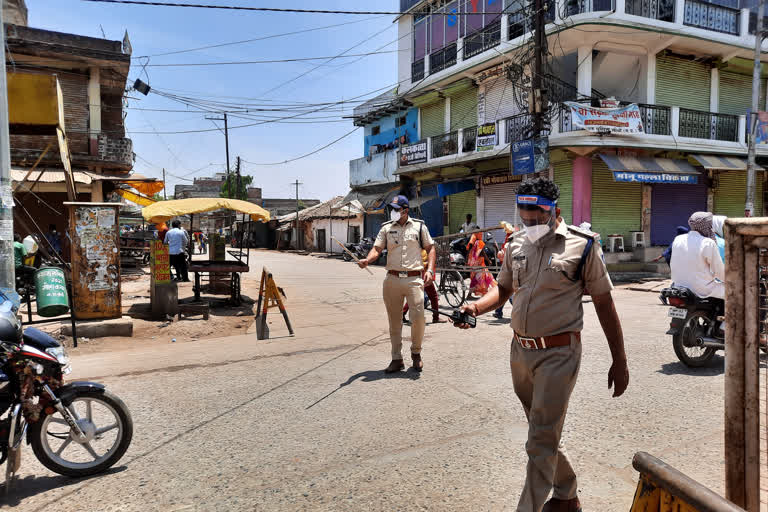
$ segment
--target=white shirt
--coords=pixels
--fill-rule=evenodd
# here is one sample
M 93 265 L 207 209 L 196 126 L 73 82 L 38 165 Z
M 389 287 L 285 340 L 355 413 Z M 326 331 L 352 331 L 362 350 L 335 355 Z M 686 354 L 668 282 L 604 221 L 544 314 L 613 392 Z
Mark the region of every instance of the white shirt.
M 672 255 L 670 264 L 672 280 L 676 286 L 686 287 L 698 296 L 703 298 L 710 297 L 724 299 L 725 290 L 724 285 L 724 266 L 716 242 L 710 238 L 706 238 L 695 231 L 675 237 L 672 246 Z
M 467 223 L 466 222 L 461 226 L 460 231 L 465 233 L 477 230 L 479 229 L 479 226 L 474 223 L 471 222 Z
M 183 253 L 185 248 L 189 242 L 187 232 L 180 228 L 173 228 L 166 233 L 165 238 L 165 243 L 169 245 L 169 254 L 174 255 Z

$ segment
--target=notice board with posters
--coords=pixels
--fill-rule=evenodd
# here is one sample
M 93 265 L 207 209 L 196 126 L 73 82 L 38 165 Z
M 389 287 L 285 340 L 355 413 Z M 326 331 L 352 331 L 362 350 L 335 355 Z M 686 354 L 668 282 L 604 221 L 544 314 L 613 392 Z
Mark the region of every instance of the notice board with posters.
M 121 204 L 109 203 L 65 202 L 69 210 L 69 226 L 68 233 L 71 247 L 72 281 L 74 313 L 75 319 L 100 319 L 117 318 L 122 317 L 120 274 L 119 229 L 118 215 Z

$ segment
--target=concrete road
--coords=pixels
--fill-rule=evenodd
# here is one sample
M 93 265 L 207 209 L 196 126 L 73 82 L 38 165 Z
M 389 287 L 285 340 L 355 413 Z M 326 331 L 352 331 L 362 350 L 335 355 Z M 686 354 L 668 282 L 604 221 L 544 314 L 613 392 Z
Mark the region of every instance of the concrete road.
M 474 331 L 460 331 L 448 325 L 428 325 L 424 351 L 425 371 L 420 375 L 411 371 L 386 377 L 381 370 L 389 363 L 389 344 L 381 295 L 382 268 L 375 268 L 373 278 L 353 264 L 305 256 L 258 251 L 251 260 L 268 266 L 288 295 L 288 310 L 297 335 L 289 338 L 280 315 L 270 311 L 272 340 L 258 342 L 253 334 L 195 341 L 177 340 L 128 341 L 107 351 L 74 354 L 72 378 L 99 380 L 127 402 L 136 430 L 130 450 L 111 473 L 84 480 L 72 480 L 47 472 L 26 448 L 20 480 L 2 505 L 27 511 L 266 510 L 514 510 L 524 478 L 527 424 L 512 389 L 508 361 L 510 330 L 507 322 L 485 317 Z M 718 492 L 723 493 L 723 359 L 719 356 L 712 368 L 690 372 L 677 361 L 665 331 L 668 321 L 654 294 L 617 290 L 615 295 L 626 338 L 632 380 L 625 396 L 614 400 L 606 386 L 610 356 L 591 304 L 585 304 L 584 359 L 565 428 L 565 437 L 580 480 L 579 493 L 586 511 L 628 511 L 638 477 L 631 465 L 633 453 L 643 450 L 655 455 Z M 246 288 L 258 286 L 258 271 L 246 278 Z

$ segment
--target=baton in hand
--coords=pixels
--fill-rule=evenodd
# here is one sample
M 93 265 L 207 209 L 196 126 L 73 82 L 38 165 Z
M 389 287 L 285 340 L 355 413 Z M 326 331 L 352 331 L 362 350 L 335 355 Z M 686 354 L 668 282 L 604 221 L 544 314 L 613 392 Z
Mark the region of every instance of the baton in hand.
M 348 254 L 358 263 L 360 263 L 360 259 L 356 257 L 357 256 L 350 251 L 339 241 L 334 237 L 331 237 L 332 241 L 333 240 Z M 367 270 L 369 274 L 374 275 L 372 271 L 371 271 L 366 265 L 365 270 Z
M 476 328 L 476 318 L 467 312 L 462 313 L 459 309 L 454 309 L 451 314 L 445 313 L 441 311 L 428 308 L 425 307 L 425 310 L 430 311 L 434 313 L 451 318 L 453 323 L 466 324 L 470 326 L 470 328 Z

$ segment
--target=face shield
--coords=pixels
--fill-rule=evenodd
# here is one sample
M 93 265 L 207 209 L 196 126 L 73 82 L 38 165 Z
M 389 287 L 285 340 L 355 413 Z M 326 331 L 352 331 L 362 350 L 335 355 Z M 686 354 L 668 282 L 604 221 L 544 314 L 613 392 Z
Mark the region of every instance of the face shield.
M 534 195 L 518 195 L 517 200 L 518 212 L 526 231 L 526 235 L 533 244 L 553 230 L 556 213 L 556 202 L 546 197 Z

